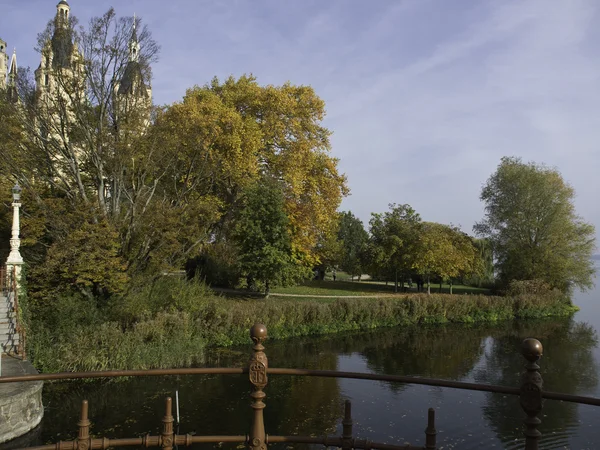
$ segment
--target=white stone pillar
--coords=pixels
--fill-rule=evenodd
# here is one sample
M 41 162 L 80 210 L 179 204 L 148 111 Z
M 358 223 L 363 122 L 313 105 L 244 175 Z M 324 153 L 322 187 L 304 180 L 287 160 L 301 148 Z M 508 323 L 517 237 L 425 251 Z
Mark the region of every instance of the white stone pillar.
M 17 289 L 19 288 L 21 279 L 21 270 L 23 263 L 23 259 L 19 251 L 20 245 L 20 240 L 19 236 L 20 232 L 20 227 L 19 210 L 21 203 L 19 202 L 21 189 L 17 184 L 13 189 L 13 212 L 12 233 L 10 243 L 11 250 L 6 262 L 7 272 L 7 276 L 9 283 L 12 279 L 13 271 L 14 270 L 16 277 Z

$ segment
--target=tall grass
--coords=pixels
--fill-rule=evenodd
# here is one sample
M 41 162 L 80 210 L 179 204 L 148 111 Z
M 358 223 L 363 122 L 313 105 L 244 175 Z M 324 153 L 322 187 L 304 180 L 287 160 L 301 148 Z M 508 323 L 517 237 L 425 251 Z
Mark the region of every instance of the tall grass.
M 532 294 L 524 292 L 508 297 L 476 295 L 410 294 L 400 297 L 338 299 L 330 302 L 285 300 L 280 298 L 239 300 L 215 296 L 201 283 L 165 278 L 152 285 L 147 285 L 102 305 L 75 296 L 58 298 L 46 315 L 30 321 L 29 351 L 37 368 L 45 372 L 120 369 L 144 369 L 188 366 L 202 361 L 206 347 L 249 344 L 248 329 L 256 322 L 266 323 L 270 338 L 284 339 L 289 337 L 418 324 L 471 323 L 571 315 L 576 309 L 567 298 L 555 291 Z

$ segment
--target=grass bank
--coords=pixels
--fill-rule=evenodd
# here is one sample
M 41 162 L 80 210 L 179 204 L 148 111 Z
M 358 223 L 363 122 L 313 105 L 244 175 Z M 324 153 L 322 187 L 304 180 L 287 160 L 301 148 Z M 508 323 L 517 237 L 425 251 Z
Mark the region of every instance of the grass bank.
M 252 299 L 229 298 L 214 296 L 201 284 L 165 279 L 156 284 L 101 305 L 93 301 L 74 296 L 57 299 L 42 317 L 29 321 L 29 352 L 37 368 L 45 372 L 170 367 L 188 366 L 202 361 L 207 347 L 249 344 L 248 329 L 257 321 L 267 325 L 270 338 L 275 339 L 385 327 L 451 323 L 490 323 L 514 319 L 533 319 L 554 316 L 567 316 L 578 310 L 562 294 L 551 292 L 533 294 L 521 293 L 505 297 L 481 295 L 410 294 L 377 298 L 311 299 L 304 298 L 300 301 L 286 298 Z
M 273 288 L 272 294 L 300 295 L 329 295 L 352 296 L 394 295 L 394 283 L 368 280 L 362 281 L 351 281 L 347 279 L 333 281 L 328 279 L 323 280 L 315 280 L 307 281 L 297 286 Z M 469 294 L 490 295 L 489 289 L 460 285 L 454 285 L 452 288 L 453 294 Z M 439 283 L 431 285 L 431 293 L 449 293 L 451 287 L 448 284 L 442 284 L 441 291 Z M 401 292 L 412 293 L 417 293 L 416 283 L 410 287 L 406 284 L 398 287 Z

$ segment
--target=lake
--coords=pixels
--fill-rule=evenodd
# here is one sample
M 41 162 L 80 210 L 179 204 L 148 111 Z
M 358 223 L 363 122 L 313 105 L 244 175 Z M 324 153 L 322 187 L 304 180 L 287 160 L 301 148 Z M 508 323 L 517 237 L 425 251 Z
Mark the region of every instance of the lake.
M 575 303 L 582 309 L 571 319 L 503 323 L 493 326 L 449 326 L 398 328 L 265 343 L 270 367 L 307 368 L 432 377 L 519 387 L 524 360 L 519 351 L 521 341 L 526 337 L 537 337 L 544 345 L 544 355 L 540 362 L 545 390 L 600 397 L 600 349 L 597 332 L 600 327 L 600 286 L 593 291 L 575 294 Z M 265 423 L 268 434 L 340 434 L 343 401 L 352 400 L 355 436 L 388 443 L 424 445 L 427 409 L 435 407 L 439 449 L 523 448 L 522 413 L 517 397 L 432 387 L 357 380 L 280 376 L 272 375 L 266 388 Z M 79 404 L 84 397 L 89 400 L 93 434 L 111 437 L 127 437 L 159 432 L 165 397 L 179 391 L 181 422 L 180 433 L 215 434 L 245 434 L 250 426 L 249 383 L 246 376 L 226 375 L 222 376 L 192 376 L 134 379 L 118 383 L 64 383 L 46 384 L 44 392 L 45 416 L 40 427 L 27 438 L 26 446 L 76 438 Z M 545 400 L 541 428 L 541 448 L 600 449 L 600 408 Z M 249 346 L 210 352 L 206 366 L 243 366 L 252 351 Z

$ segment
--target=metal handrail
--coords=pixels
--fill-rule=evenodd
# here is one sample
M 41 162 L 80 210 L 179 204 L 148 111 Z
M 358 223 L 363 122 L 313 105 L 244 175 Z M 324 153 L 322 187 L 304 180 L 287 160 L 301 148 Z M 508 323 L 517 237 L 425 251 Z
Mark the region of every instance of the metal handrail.
M 6 288 L 7 275 L 7 271 L 6 266 L 2 265 L 1 267 L 0 265 L 0 293 L 4 293 Z
M 326 370 L 317 370 L 282 368 L 268 368 L 269 375 L 286 375 L 371 380 L 431 386 L 512 395 L 520 395 L 520 388 L 497 385 L 420 377 Z M 75 372 L 65 372 L 57 373 L 0 377 L 0 384 L 18 382 L 49 381 L 101 378 L 136 377 L 195 375 L 235 375 L 248 374 L 250 369 L 246 368 L 189 368 L 167 369 L 126 370 Z M 563 401 L 596 406 L 600 406 L 600 398 L 568 394 L 542 390 L 541 394 L 544 399 Z
M 542 391 L 542 380 L 537 363 L 542 354 L 542 344 L 534 339 L 524 339 L 521 351 L 527 361 L 520 388 L 419 377 L 321 370 L 278 368 L 268 368 L 267 358 L 262 343 L 267 337 L 266 327 L 257 323 L 249 332 L 254 343 L 252 356 L 247 367 L 239 368 L 198 368 L 100 371 L 27 375 L 0 378 L 0 383 L 99 378 L 162 376 L 171 375 L 248 374 L 252 388 L 251 394 L 253 414 L 252 427 L 248 436 L 195 436 L 174 434 L 171 398 L 166 398 L 166 411 L 163 420 L 163 430 L 161 435 L 121 439 L 91 438 L 89 434 L 88 405 L 86 399 L 82 403 L 78 440 L 61 441 L 56 444 L 32 447 L 27 450 L 105 449 L 114 446 L 136 446 L 157 447 L 172 450 L 173 445 L 186 446 L 198 443 L 245 442 L 249 450 L 264 450 L 267 443 L 279 442 L 321 444 L 327 446 L 336 446 L 346 449 L 352 448 L 389 450 L 410 449 L 424 449 L 431 450 L 436 448 L 435 411 L 429 407 L 426 433 L 426 443 L 424 447 L 416 447 L 409 445 L 397 446 L 357 439 L 352 436 L 351 404 L 346 400 L 342 437 L 286 436 L 268 436 L 265 431 L 263 413 L 265 405 L 262 401 L 266 395 L 263 391 L 267 384 L 267 375 L 284 375 L 330 377 L 394 382 L 471 390 L 519 396 L 521 406 L 527 416 L 525 420 L 525 450 L 537 450 L 541 434 L 538 429 L 541 422 L 539 418 L 542 408 L 542 399 L 548 399 L 600 406 L 600 399 L 546 391 Z

